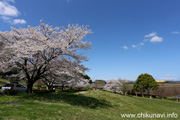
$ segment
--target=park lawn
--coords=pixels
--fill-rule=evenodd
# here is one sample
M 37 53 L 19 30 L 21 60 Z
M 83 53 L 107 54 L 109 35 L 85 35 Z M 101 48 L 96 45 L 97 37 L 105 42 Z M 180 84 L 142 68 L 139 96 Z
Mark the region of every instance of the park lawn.
M 6 119 L 4 120 L 11 119 L 16 120 L 27 119 L 50 120 L 59 119 L 66 120 L 70 120 L 74 119 L 79 120 L 113 120 L 128 119 L 126 118 L 122 118 L 121 115 L 123 113 L 129 114 L 128 113 L 134 114 L 141 113 L 146 113 L 150 114 L 157 113 L 176 113 L 180 115 L 180 102 L 174 102 L 158 100 L 155 100 L 144 98 L 125 96 L 109 92 L 103 91 L 96 91 L 90 90 L 92 91 L 72 92 L 57 92 L 45 94 L 38 94 L 32 93 L 34 94 L 29 95 L 25 93 L 14 96 L 0 95 L 0 119 Z M 173 117 L 168 119 L 173 120 Z M 138 119 L 137 117 L 133 119 Z M 162 120 L 165 118 L 161 118 Z
M 2 87 L 6 84 L 10 82 L 9 81 L 5 79 L 0 78 L 0 87 Z

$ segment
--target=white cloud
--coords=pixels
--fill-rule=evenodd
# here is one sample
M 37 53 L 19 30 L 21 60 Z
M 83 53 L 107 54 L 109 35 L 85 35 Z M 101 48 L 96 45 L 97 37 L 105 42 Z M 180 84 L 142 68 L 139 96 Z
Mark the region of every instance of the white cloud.
M 144 46 L 144 43 L 142 42 L 140 43 L 139 44 L 139 45 Z
M 2 0 L 5 2 L 10 2 L 15 3 L 15 1 L 13 0 Z
M 142 45 L 143 47 L 144 45 L 144 43 L 142 42 L 138 43 L 140 44 L 134 45 L 133 43 L 132 48 L 136 48 L 140 49 Z
M 2 19 L 6 21 L 11 20 L 11 18 L 6 16 L 1 16 L 1 20 Z
M 16 7 L 11 5 L 6 1 L 0 1 L 0 15 L 5 16 L 17 17 L 19 14 L 19 12 Z
M 180 32 L 176 31 L 173 31 L 170 33 L 175 34 L 180 34 Z
M 127 50 L 129 48 L 127 46 L 123 46 L 123 49 Z
M 13 24 L 26 24 L 26 21 L 23 19 L 14 19 L 13 22 Z
M 178 80 L 178 78 L 168 77 L 164 77 L 159 79 L 163 80 Z
M 155 32 L 153 32 L 149 34 L 144 36 L 145 38 L 150 37 L 156 36 L 158 34 Z
M 150 42 L 162 42 L 163 40 L 163 38 L 156 35 L 158 34 L 155 32 L 153 32 L 149 34 L 144 36 L 144 40 L 141 42 L 137 44 L 133 44 L 132 47 L 133 48 L 141 49 L 145 44 L 146 43 L 149 41 Z M 124 47 L 124 49 L 125 49 L 125 48 Z M 128 49 L 128 48 L 127 47 L 127 49 Z
M 147 39 L 142 40 L 145 42 L 146 42 L 149 40 Z
M 162 80 L 178 80 L 178 78 L 172 77 L 171 78 L 169 74 L 168 73 L 165 77 L 159 78 Z
M 14 3 L 16 2 L 13 0 L 1 0 L 0 3 L 0 18 L 6 22 L 12 24 L 26 24 L 26 21 L 23 19 L 16 19 L 16 17 L 18 17 L 20 13 L 15 6 L 9 4 L 11 3 L 9 2 Z
M 133 48 L 136 48 L 138 46 L 136 45 L 132 45 Z
M 163 38 L 161 37 L 155 36 L 151 38 L 150 42 L 162 42 L 163 40 Z

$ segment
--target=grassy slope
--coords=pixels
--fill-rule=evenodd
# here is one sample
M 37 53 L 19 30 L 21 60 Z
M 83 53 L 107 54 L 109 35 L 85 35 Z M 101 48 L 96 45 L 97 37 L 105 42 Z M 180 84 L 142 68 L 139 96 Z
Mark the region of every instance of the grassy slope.
M 0 87 L 4 86 L 6 84 L 10 82 L 4 79 L 0 78 Z
M 53 93 L 46 95 L 38 95 L 34 94 L 30 95 L 23 94 L 15 96 L 4 96 L 0 95 L 0 119 L 14 119 L 18 120 L 23 119 L 59 119 L 72 120 L 70 119 L 89 120 L 117 120 L 121 119 L 121 113 L 138 113 L 142 112 L 153 113 L 162 113 L 166 112 L 170 113 L 174 112 L 180 115 L 180 103 L 172 102 L 158 100 L 154 100 L 132 97 L 128 97 L 108 92 L 102 91 L 87 91 L 85 92 L 69 93 L 67 92 Z M 17 105 L 11 105 L 11 103 L 21 103 Z

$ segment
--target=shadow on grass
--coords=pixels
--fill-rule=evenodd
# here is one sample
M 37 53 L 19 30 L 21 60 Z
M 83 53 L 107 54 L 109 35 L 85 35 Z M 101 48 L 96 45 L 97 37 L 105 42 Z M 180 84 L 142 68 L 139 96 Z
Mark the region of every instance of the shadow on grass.
M 21 95 L 20 98 L 25 99 L 37 100 L 41 102 L 58 103 L 65 103 L 75 106 L 79 106 L 92 109 L 96 109 L 98 107 L 105 108 L 112 107 L 112 105 L 108 102 L 105 100 L 98 99 L 93 97 L 90 97 L 79 94 L 74 94 L 77 92 L 60 92 L 56 93 L 41 94 Z

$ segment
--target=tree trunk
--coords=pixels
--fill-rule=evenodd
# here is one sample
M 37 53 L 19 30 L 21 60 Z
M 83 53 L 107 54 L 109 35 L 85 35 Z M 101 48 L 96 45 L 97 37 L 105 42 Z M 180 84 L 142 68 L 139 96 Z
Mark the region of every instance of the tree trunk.
M 143 92 L 141 93 L 143 98 L 144 98 L 144 93 Z
M 147 93 L 148 91 L 148 96 L 152 97 L 151 96 L 150 93 L 150 89 L 148 89 Z
M 152 99 L 152 95 L 150 93 L 150 89 L 148 89 L 148 97 L 149 95 L 151 100 Z
M 32 82 L 28 82 L 27 89 L 27 93 L 30 93 L 28 94 L 32 93 L 33 82 L 32 84 Z
M 114 92 L 115 94 L 116 92 L 116 86 Z
M 48 90 L 52 91 L 53 90 L 53 86 L 49 85 L 48 88 Z
M 27 88 L 27 92 L 28 94 L 32 93 L 33 84 L 38 80 L 34 80 L 30 79 L 29 81 L 28 79 Z
M 141 95 L 144 99 L 144 88 L 142 88 L 141 91 Z
M 62 85 L 62 92 L 64 89 L 64 85 Z
M 179 101 L 178 97 L 177 99 L 176 97 L 176 101 Z

